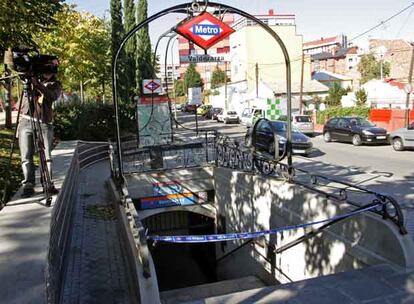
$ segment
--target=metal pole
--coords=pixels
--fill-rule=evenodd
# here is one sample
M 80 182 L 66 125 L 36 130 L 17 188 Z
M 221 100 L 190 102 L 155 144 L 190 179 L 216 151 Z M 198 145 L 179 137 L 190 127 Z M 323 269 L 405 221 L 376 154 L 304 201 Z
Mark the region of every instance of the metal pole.
M 258 97 L 259 91 L 258 93 L 259 87 L 258 89 L 259 81 L 259 70 L 258 63 L 256 63 L 255 68 L 255 73 L 256 89 L 256 98 L 258 98 Z
M 411 92 L 411 90 L 407 92 L 406 103 L 405 122 L 405 127 L 408 128 L 409 124 L 409 119 L 410 113 L 409 104 Z M 414 66 L 414 44 L 412 44 L 412 53 L 411 58 L 410 69 L 408 79 L 408 85 L 411 85 L 412 81 L 413 72 Z M 414 111 L 414 108 L 413 109 Z
M 380 79 L 383 80 L 383 60 L 381 56 L 380 65 Z
M 299 107 L 299 113 L 302 114 L 303 114 L 303 94 L 304 76 L 304 54 L 302 50 L 302 55 L 301 72 L 301 77 L 300 90 Z
M 228 110 L 228 98 L 227 83 L 227 60 L 225 63 L 225 110 Z

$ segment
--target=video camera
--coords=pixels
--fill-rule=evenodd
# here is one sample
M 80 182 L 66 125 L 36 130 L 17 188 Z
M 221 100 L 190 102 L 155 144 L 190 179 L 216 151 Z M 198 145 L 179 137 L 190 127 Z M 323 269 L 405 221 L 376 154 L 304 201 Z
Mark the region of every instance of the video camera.
M 52 73 L 58 73 L 58 57 L 51 55 L 39 54 L 36 50 L 25 48 L 17 48 L 12 50 L 13 58 L 13 62 L 14 70 L 20 74 L 25 77 L 37 77 L 43 74 Z M 30 55 L 30 52 L 34 52 L 34 55 Z

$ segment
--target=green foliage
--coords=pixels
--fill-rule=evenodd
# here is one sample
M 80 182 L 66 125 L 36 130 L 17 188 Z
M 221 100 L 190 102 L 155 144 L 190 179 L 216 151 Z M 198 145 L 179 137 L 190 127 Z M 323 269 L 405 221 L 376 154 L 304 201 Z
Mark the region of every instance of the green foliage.
M 326 98 L 326 103 L 330 106 L 339 106 L 342 96 L 347 94 L 348 91 L 347 90 L 342 88 L 339 84 L 335 83 L 334 82 L 334 86 L 330 88 L 328 92 L 328 96 Z
M 211 81 L 211 88 L 214 89 L 219 87 L 224 84 L 225 84 L 227 76 L 226 75 L 225 71 L 221 70 L 218 66 L 215 67 L 217 68 L 213 71 Z
M 75 6 L 64 5 L 63 10 L 55 15 L 56 23 L 49 32 L 36 34 L 35 39 L 40 48 L 41 52 L 54 54 L 59 57 L 59 79 L 62 83 L 65 90 L 70 92 L 79 90 L 80 82 L 87 83 L 84 87 L 87 92 L 94 96 L 101 96 L 105 95 L 110 96 L 109 92 L 105 92 L 105 84 L 109 84 L 111 79 L 110 68 L 111 63 L 110 48 L 110 31 L 109 26 L 105 21 L 85 12 L 81 13 L 75 11 Z
M 13 193 L 16 192 L 20 185 L 20 181 L 23 179 L 19 153 L 17 145 L 15 147 L 11 164 L 9 167 L 9 161 L 10 151 L 14 133 L 14 131 L 0 128 L 0 199 L 2 199 L 4 195 L 4 189 L 7 184 L 7 188 L 5 198 L 7 202 L 10 199 Z
M 139 96 L 142 92 L 142 83 L 143 79 L 149 79 L 154 78 L 155 74 L 154 66 L 156 63 L 151 48 L 151 43 L 148 31 L 148 24 L 138 31 L 137 40 L 136 65 L 136 92 Z M 147 0 L 140 0 L 137 7 L 137 24 L 147 19 L 147 13 L 148 7 Z
M 368 96 L 367 97 L 367 92 L 362 88 L 355 92 L 355 94 L 357 101 L 357 105 L 362 106 L 366 104 Z
M 136 82 L 136 64 L 135 60 L 136 46 L 136 38 L 134 34 L 127 42 L 125 47 L 126 59 L 126 66 L 125 66 L 127 82 L 126 85 L 130 95 L 135 89 L 136 85 L 135 80 Z M 124 0 L 123 4 L 124 12 L 124 21 L 125 31 L 128 32 L 134 27 L 136 23 L 135 14 L 135 6 L 133 0 Z
M 191 63 L 187 69 L 184 76 L 184 87 L 187 92 L 188 88 L 197 87 L 201 87 L 203 86 L 203 82 L 201 78 L 201 76 L 197 71 L 194 63 Z
M 110 0 L 111 24 L 111 57 L 115 56 L 116 53 L 121 43 L 123 37 L 125 33 L 122 21 L 122 15 L 121 0 Z M 125 49 L 123 48 L 120 52 L 118 57 L 117 64 L 117 82 L 118 96 L 121 100 L 121 102 L 127 102 L 129 97 L 128 82 L 128 75 L 126 71 L 128 63 L 126 57 Z
M 46 32 L 50 26 L 56 23 L 54 15 L 62 9 L 63 0 L 32 0 L 28 1 L 24 0 L 0 0 L 0 49 L 4 50 L 19 45 L 34 46 L 35 44 L 33 37 L 34 34 L 40 32 Z
M 377 60 L 373 54 L 362 55 L 360 63 L 359 61 L 358 70 L 361 74 L 361 84 L 363 84 L 372 79 L 379 79 L 381 74 L 381 63 Z M 383 76 L 389 76 L 391 68 L 391 66 L 389 62 L 383 62 Z
M 55 137 L 61 140 L 75 140 L 98 141 L 105 141 L 111 138 L 115 138 L 115 121 L 113 107 L 112 105 L 93 103 L 68 102 L 56 106 L 54 114 Z M 134 120 L 131 116 L 131 110 L 125 105 L 123 105 L 120 110 L 120 118 L 121 130 L 124 132 L 134 132 L 136 129 L 136 124 Z
M 185 86 L 184 85 L 184 81 L 182 80 L 178 80 L 174 82 L 175 88 L 175 95 L 178 96 L 185 96 L 186 94 Z
M 339 107 L 331 107 L 327 109 L 324 111 L 318 111 L 317 114 L 317 123 L 319 124 L 323 124 L 329 119 L 334 117 L 347 116 L 355 116 L 367 118 L 369 116 L 370 108 L 361 106 L 345 108 Z

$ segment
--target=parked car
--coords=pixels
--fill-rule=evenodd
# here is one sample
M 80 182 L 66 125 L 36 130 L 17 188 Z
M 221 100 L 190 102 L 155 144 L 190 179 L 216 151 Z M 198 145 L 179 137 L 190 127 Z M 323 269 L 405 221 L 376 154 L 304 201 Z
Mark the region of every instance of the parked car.
M 202 116 L 206 116 L 206 115 L 211 107 L 213 106 L 210 105 L 203 105 L 199 107 L 198 106 L 197 113 L 197 114 Z
M 337 140 L 343 142 L 351 142 L 354 146 L 359 146 L 365 143 L 368 144 L 388 144 L 388 135 L 386 130 L 379 127 L 364 118 L 356 117 L 336 117 L 331 119 L 324 125 L 323 132 L 323 137 L 326 142 L 330 142 L 333 140 Z
M 407 148 L 414 148 L 414 122 L 413 122 L 407 127 L 409 128 L 402 128 L 395 131 L 390 134 L 389 136 L 391 144 L 396 151 L 402 151 Z
M 183 104 L 180 104 L 176 103 L 175 106 L 175 110 L 178 111 L 182 111 L 183 106 L 181 105 Z
M 211 107 L 206 115 L 206 118 L 214 120 L 217 120 L 217 115 L 221 113 L 223 110 L 223 108 L 217 107 L 212 107 L 212 109 Z
M 245 144 L 249 146 L 253 145 L 258 148 L 267 151 L 272 154 L 275 152 L 275 134 L 277 135 L 279 142 L 279 154 L 281 154 L 285 151 L 285 147 L 287 134 L 287 122 L 283 121 L 271 121 L 265 118 L 261 118 L 251 127 L 247 131 L 245 138 Z M 313 145 L 309 137 L 303 134 L 300 130 L 293 126 L 292 131 L 292 152 L 296 154 L 301 154 L 306 156 L 313 150 Z
M 182 111 L 190 113 L 195 113 L 196 111 L 196 107 L 197 109 L 196 105 L 192 104 L 188 104 L 188 102 L 184 107 L 183 109 L 185 109 Z
M 225 124 L 232 123 L 239 123 L 239 117 L 236 111 L 223 111 L 223 112 L 217 115 L 217 121 L 220 122 L 224 122 Z
M 298 128 L 300 131 L 306 135 L 310 136 L 314 136 L 314 124 L 312 121 L 311 117 L 308 115 L 292 114 L 292 125 Z M 287 121 L 287 115 L 282 115 L 284 116 L 280 116 L 279 120 L 283 121 Z

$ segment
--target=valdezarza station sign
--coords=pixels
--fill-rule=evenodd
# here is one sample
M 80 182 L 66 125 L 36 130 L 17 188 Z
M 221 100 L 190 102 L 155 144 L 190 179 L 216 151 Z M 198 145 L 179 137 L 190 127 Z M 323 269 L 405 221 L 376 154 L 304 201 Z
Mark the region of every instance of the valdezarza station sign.
M 207 55 L 203 54 L 205 55 L 194 55 L 184 56 L 180 56 L 180 62 L 198 63 L 203 62 L 222 62 L 229 61 L 229 58 L 226 53 L 226 55 L 217 55 L 215 56 Z
M 206 12 L 205 12 L 191 19 L 182 21 L 176 28 L 175 31 L 179 34 L 191 41 L 203 49 L 206 50 L 218 42 L 222 40 L 232 34 L 234 30 L 226 24 L 212 15 Z M 194 57 L 199 57 L 197 56 L 191 56 Z

